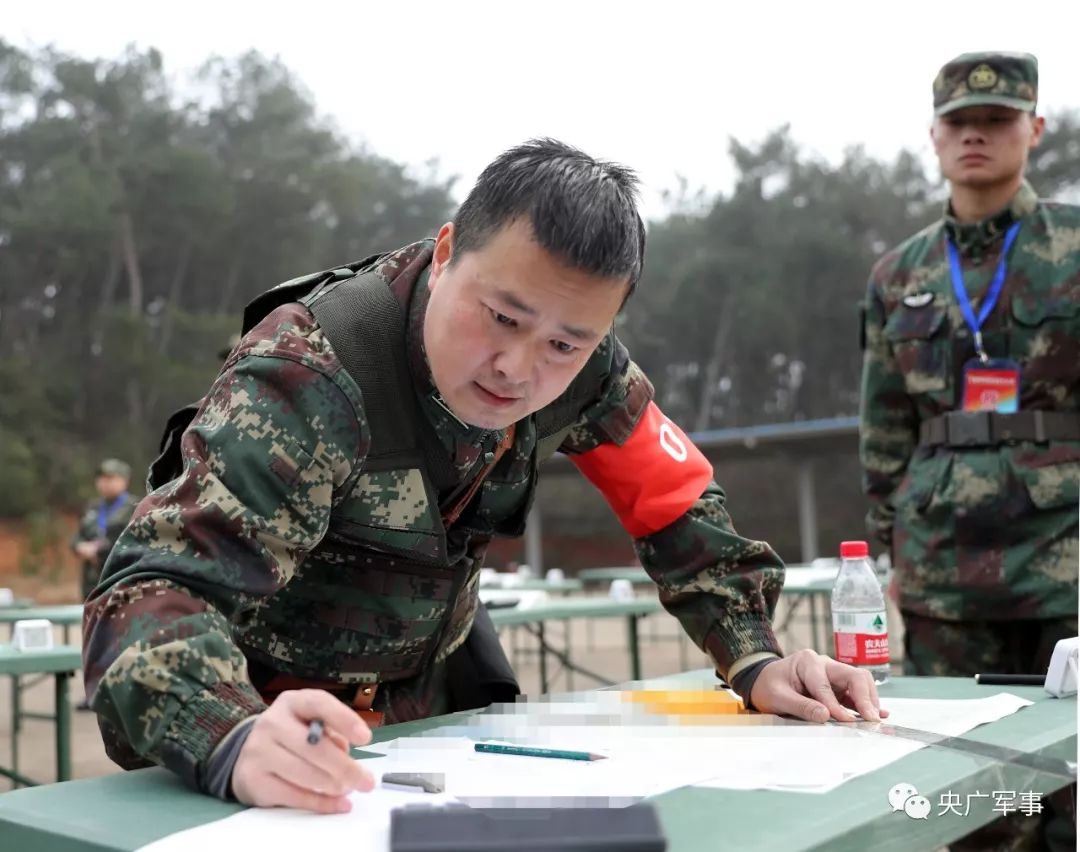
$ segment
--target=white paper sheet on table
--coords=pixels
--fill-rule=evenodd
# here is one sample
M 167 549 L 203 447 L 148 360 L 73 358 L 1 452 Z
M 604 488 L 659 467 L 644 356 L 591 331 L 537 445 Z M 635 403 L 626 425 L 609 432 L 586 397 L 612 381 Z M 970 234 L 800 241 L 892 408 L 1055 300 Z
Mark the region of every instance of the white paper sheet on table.
M 398 739 L 366 748 L 385 755 L 364 761 L 378 780 L 384 771 L 437 772 L 446 775 L 446 793 L 438 795 L 378 788 L 373 793 L 352 795 L 353 811 L 348 815 L 321 816 L 283 809 L 252 809 L 144 846 L 140 852 L 178 852 L 195 848 L 203 851 L 256 845 L 263 850 L 338 847 L 357 852 L 388 849 L 390 810 L 405 804 L 462 801 L 475 806 L 605 805 L 621 806 L 683 786 L 703 786 L 736 789 L 769 789 L 823 793 L 856 776 L 875 770 L 924 746 L 919 743 L 839 726 L 770 725 L 765 717 L 731 717 L 732 724 L 693 727 L 675 724 L 596 723 L 621 708 L 618 692 L 598 693 L 590 704 L 522 704 L 520 712 L 480 717 L 485 741 L 521 740 L 524 732 L 532 745 L 599 752 L 607 759 L 589 762 L 476 753 L 471 736 L 422 736 Z M 891 699 L 884 703 L 891 712 L 888 722 L 952 737 L 1016 712 L 1031 702 L 1005 692 L 980 699 L 968 700 Z
M 772 789 L 819 793 L 828 792 L 850 778 L 872 771 L 926 746 L 918 742 L 835 725 L 809 731 L 804 735 L 793 737 L 765 729 L 762 739 L 774 741 L 758 750 L 759 743 L 732 762 L 725 762 L 721 771 L 698 786 L 744 789 Z M 959 736 L 976 727 L 1007 716 L 1033 703 L 1009 693 L 999 693 L 985 698 L 964 700 L 890 699 L 882 703 L 891 712 L 885 723 L 947 736 Z M 735 745 L 735 753 L 743 752 L 749 739 Z
M 385 757 L 367 761 L 374 772 L 444 772 L 447 793 L 474 807 L 571 807 L 578 806 L 621 807 L 712 775 L 711 767 L 700 762 L 669 758 L 663 743 L 626 733 L 617 744 L 609 737 L 605 747 L 598 747 L 597 729 L 579 730 L 559 727 L 558 748 L 599 752 L 607 756 L 602 760 L 582 761 L 475 752 L 475 741 L 465 738 L 415 738 L 393 741 Z M 549 741 L 544 747 L 557 745 Z
M 339 849 L 351 852 L 389 852 L 390 813 L 395 808 L 418 802 L 432 804 L 453 802 L 451 796 L 377 788 L 369 793 L 355 793 L 350 796 L 353 807 L 351 813 L 338 815 L 320 815 L 289 809 L 251 808 L 221 820 L 171 835 L 141 848 L 138 852 L 189 852 L 194 849 L 199 851 L 257 849 L 261 852 L 296 852 L 307 849 Z

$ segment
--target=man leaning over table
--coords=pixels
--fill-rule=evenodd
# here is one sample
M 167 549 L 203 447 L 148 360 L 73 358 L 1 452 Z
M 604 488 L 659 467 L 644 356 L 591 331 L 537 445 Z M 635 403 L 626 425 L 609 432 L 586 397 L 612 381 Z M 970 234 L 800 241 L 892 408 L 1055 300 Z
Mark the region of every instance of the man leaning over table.
M 737 535 L 708 461 L 654 403 L 652 386 L 613 333 L 613 321 L 641 276 L 645 239 L 632 171 L 552 140 L 535 140 L 506 151 L 487 167 L 455 217 L 432 238 L 353 264 L 288 282 L 256 299 L 245 314 L 244 335 L 198 408 L 172 420 L 164 454 L 151 470 L 149 492 L 115 548 L 85 612 L 85 679 L 110 757 L 126 768 L 161 763 L 203 792 L 259 806 L 292 806 L 320 812 L 347 812 L 349 791 L 372 789 L 372 776 L 343 746 L 368 742 L 370 728 L 513 699 L 518 687 L 477 594 L 478 574 L 492 537 L 521 535 L 543 457 L 564 452 L 607 499 L 629 534 L 666 607 L 744 699 L 759 710 L 813 719 L 879 718 L 878 697 L 869 674 L 804 649 L 783 659 L 769 622 L 783 581 L 783 565 L 768 544 Z M 320 718 L 330 733 L 316 747 L 307 744 L 307 725 Z

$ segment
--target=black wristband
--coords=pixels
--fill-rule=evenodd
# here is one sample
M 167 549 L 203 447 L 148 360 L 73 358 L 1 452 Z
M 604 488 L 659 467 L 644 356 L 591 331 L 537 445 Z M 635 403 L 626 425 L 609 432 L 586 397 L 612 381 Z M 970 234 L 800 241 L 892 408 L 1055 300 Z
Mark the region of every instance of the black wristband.
M 731 688 L 739 695 L 747 709 L 755 709 L 750 699 L 750 694 L 757 679 L 763 669 L 771 663 L 778 662 L 780 658 L 776 657 L 771 657 L 752 664 L 739 672 L 731 680 Z
M 232 788 L 232 773 L 241 750 L 253 727 L 253 722 L 248 721 L 243 724 L 243 729 L 228 737 L 226 741 L 212 753 L 206 764 L 204 776 L 204 792 L 223 800 L 232 802 L 236 801 Z

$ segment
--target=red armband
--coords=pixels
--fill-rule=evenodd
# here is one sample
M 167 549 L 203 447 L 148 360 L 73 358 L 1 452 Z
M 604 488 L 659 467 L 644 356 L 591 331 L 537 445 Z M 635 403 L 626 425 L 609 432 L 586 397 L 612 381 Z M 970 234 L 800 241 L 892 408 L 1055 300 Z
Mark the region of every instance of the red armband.
M 665 417 L 655 403 L 651 401 L 628 440 L 623 445 L 605 444 L 585 453 L 569 457 L 575 465 L 603 495 L 618 517 L 623 527 L 636 538 L 651 534 L 665 527 L 683 514 L 697 501 L 713 477 L 712 466 L 678 426 Z

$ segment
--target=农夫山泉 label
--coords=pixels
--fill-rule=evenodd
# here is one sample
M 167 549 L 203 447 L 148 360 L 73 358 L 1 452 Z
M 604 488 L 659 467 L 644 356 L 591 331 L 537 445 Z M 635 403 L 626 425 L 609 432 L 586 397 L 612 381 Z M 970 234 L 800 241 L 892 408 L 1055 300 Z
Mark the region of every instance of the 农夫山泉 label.
M 837 612 L 833 614 L 834 638 L 836 657 L 838 661 L 852 665 L 881 665 L 888 664 L 890 660 L 885 611 L 871 612 Z

